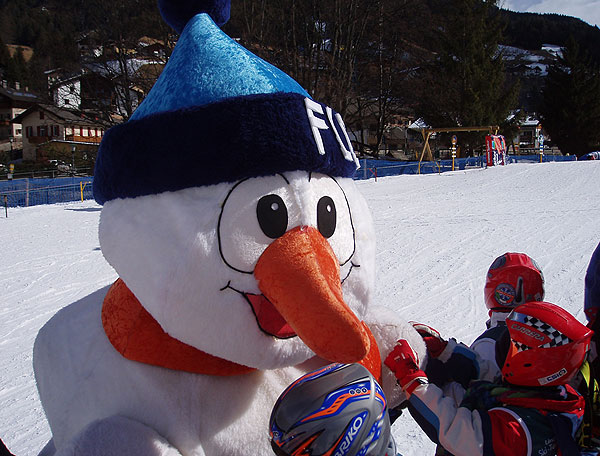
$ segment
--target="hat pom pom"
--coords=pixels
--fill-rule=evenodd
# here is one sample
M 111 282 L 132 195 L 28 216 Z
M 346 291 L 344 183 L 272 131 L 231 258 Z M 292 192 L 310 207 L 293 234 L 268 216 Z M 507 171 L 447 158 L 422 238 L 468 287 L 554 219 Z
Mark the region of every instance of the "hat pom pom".
M 228 21 L 230 16 L 230 0 L 158 0 L 159 7 L 161 14 L 164 19 L 176 32 L 181 33 L 190 19 L 198 14 L 203 13 L 209 14 L 215 23 L 220 27 Z

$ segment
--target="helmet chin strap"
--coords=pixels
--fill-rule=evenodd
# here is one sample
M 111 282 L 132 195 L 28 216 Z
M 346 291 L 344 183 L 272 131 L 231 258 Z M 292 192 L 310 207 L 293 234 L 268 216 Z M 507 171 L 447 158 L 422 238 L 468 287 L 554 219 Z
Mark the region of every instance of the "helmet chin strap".
M 502 307 L 495 307 L 491 309 L 490 309 L 488 313 L 488 314 L 491 318 L 494 314 L 500 313 L 504 313 L 508 314 L 509 313 L 513 310 L 512 308 Z

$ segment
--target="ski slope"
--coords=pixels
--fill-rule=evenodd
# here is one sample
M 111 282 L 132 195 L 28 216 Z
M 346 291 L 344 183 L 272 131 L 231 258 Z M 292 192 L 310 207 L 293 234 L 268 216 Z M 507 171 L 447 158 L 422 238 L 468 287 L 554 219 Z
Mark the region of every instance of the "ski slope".
M 564 307 L 583 321 L 583 279 L 591 254 L 600 240 L 600 201 L 598 197 L 600 161 L 534 164 L 513 164 L 508 166 L 420 176 L 409 175 L 356 182 L 372 209 L 377 235 L 377 301 L 397 311 L 407 319 L 428 323 L 445 335 L 469 343 L 483 331 L 487 315 L 483 300 L 483 288 L 487 269 L 495 257 L 507 251 L 525 252 L 534 258 L 543 269 L 546 280 L 546 299 Z M 100 206 L 87 202 L 9 209 L 7 218 L 0 212 L 0 372 L 0 437 L 17 456 L 34 455 L 46 444 L 50 434 L 36 391 L 32 367 L 32 347 L 38 330 L 57 310 L 114 281 L 117 276 L 101 255 L 97 234 Z M 399 451 L 405 456 L 433 454 L 434 447 L 405 412 L 392 427 Z

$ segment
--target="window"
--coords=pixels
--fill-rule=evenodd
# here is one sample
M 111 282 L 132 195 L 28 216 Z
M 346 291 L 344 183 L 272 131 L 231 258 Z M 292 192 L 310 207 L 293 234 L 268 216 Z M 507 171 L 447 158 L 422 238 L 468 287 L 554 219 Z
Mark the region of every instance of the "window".
M 59 135 L 59 126 L 57 125 L 53 125 L 52 128 L 52 136 L 54 136 L 58 137 Z
M 45 118 L 44 112 L 40 110 L 39 113 L 39 119 L 42 120 Z
M 37 136 L 47 136 L 47 126 L 38 126 L 37 129 Z
M 28 138 L 33 136 L 33 127 L 31 126 L 27 126 L 25 130 L 26 132 L 26 137 Z

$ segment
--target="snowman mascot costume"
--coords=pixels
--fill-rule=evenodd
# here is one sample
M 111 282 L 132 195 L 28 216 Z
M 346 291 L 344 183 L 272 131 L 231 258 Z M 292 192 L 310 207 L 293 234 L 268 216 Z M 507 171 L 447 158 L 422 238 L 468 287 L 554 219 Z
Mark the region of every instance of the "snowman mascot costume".
M 34 346 L 34 369 L 40 397 L 53 435 L 41 455 L 271 455 L 268 431 L 269 414 L 279 394 L 297 377 L 331 362 L 361 362 L 381 381 L 391 407 L 404 399 L 391 372 L 381 365 L 397 339 L 406 339 L 423 356 L 426 348 L 417 332 L 392 311 L 371 304 L 375 266 L 374 230 L 366 203 L 351 179 L 359 166 L 340 115 L 317 101 L 287 75 L 242 47 L 219 30 L 229 17 L 229 1 L 208 1 L 158 0 L 162 16 L 181 36 L 159 80 L 128 122 L 111 128 L 101 142 L 94 180 L 94 196 L 102 207 L 98 234 L 103 255 L 120 276 L 116 283 L 62 309 L 41 329 Z

